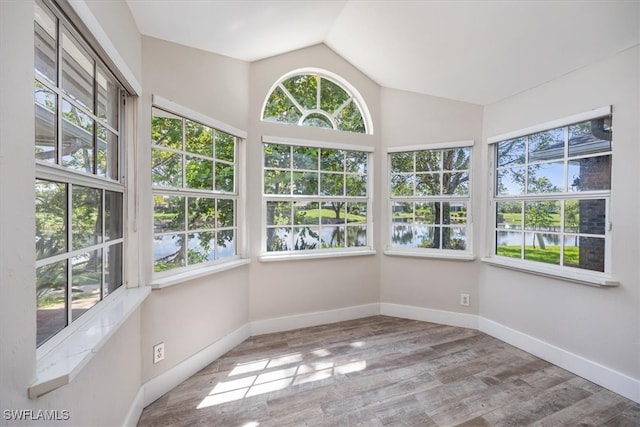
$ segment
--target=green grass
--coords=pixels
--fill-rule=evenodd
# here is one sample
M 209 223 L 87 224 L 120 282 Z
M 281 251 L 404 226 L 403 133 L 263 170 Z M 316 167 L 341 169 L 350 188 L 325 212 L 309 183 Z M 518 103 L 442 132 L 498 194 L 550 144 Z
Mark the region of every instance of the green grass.
M 553 246 L 547 245 L 544 250 L 538 247 L 529 246 L 525 246 L 525 250 L 524 259 L 534 261 L 552 264 L 560 264 L 560 246 Z M 521 246 L 517 245 L 511 246 L 498 245 L 496 251 L 497 255 L 521 259 Z M 579 247 L 566 247 L 564 251 L 564 265 L 579 265 Z
M 329 209 L 323 208 L 321 209 L 312 209 L 305 211 L 305 219 L 311 220 L 309 222 L 313 223 L 317 223 L 320 215 L 324 218 L 336 219 L 335 211 Z M 347 213 L 346 218 L 348 222 L 357 222 L 366 223 L 366 216 L 358 215 Z M 344 219 L 344 211 L 341 211 L 340 219 Z
M 37 307 L 40 308 L 44 308 L 54 306 L 61 304 L 64 304 L 65 299 L 63 298 L 65 297 L 46 297 L 38 299 L 37 303 Z
M 504 223 L 509 224 L 520 224 L 522 219 L 522 214 L 518 213 L 499 213 L 502 217 Z M 551 222 L 548 226 L 555 227 L 560 227 L 560 213 L 551 213 Z

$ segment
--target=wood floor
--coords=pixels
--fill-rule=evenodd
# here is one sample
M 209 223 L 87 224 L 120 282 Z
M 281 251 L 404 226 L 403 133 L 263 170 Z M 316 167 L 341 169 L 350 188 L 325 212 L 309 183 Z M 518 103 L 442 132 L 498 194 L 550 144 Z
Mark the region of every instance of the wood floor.
M 383 316 L 367 318 L 273 334 L 252 337 L 147 407 L 140 418 L 139 426 L 306 426 L 451 426 L 455 425 L 474 426 L 640 426 L 640 405 L 478 331 Z

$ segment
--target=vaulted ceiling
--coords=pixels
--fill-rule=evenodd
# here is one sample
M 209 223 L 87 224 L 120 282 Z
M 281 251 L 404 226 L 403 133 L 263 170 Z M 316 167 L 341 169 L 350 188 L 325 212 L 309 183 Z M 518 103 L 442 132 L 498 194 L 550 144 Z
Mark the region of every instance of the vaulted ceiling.
M 320 43 L 324 43 L 382 86 L 486 105 L 543 83 L 636 45 L 640 42 L 640 2 L 636 0 L 449 0 L 395 0 L 211 0 L 126 0 L 142 34 L 247 61 L 255 61 Z

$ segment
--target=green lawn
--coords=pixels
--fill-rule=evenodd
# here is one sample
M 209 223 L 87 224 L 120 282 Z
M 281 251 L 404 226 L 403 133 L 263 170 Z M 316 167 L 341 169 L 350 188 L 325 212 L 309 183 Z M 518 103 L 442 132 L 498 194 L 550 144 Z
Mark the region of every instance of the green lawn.
M 317 223 L 318 219 L 320 215 L 324 218 L 330 218 L 335 219 L 336 217 L 335 211 L 329 209 L 323 208 L 321 209 L 312 209 L 305 211 L 305 219 L 308 219 L 310 223 Z M 351 214 L 353 213 L 347 213 L 346 216 L 348 222 L 355 222 L 366 223 L 366 216 Z M 340 218 L 344 219 L 344 210 L 342 210 Z
M 518 213 L 500 213 L 503 219 L 503 222 L 507 224 L 520 224 L 522 219 L 522 214 Z M 551 213 L 551 222 L 548 226 L 555 227 L 560 227 L 560 213 Z
M 537 247 L 529 246 L 525 246 L 525 259 L 535 261 L 553 264 L 559 264 L 560 260 L 560 246 L 553 246 L 547 245 L 544 250 Z M 497 255 L 521 259 L 521 246 L 517 245 L 511 246 L 498 245 L 496 250 Z M 566 247 L 564 253 L 564 265 L 578 265 L 579 261 L 579 247 Z

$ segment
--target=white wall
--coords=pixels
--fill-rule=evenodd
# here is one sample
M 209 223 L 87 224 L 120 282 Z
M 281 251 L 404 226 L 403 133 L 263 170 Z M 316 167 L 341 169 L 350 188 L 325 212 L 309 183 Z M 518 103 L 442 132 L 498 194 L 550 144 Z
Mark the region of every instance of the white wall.
M 621 284 L 618 288 L 597 288 L 484 265 L 480 278 L 480 316 L 494 321 L 635 378 L 640 378 L 640 330 L 639 326 L 640 298 L 639 267 L 638 259 L 640 231 L 638 221 L 639 195 L 640 191 L 638 174 L 639 144 L 639 48 L 635 47 L 608 59 L 502 101 L 486 107 L 484 111 L 483 133 L 485 138 L 608 105 L 613 105 L 613 157 L 611 210 L 613 226 L 612 271 Z

